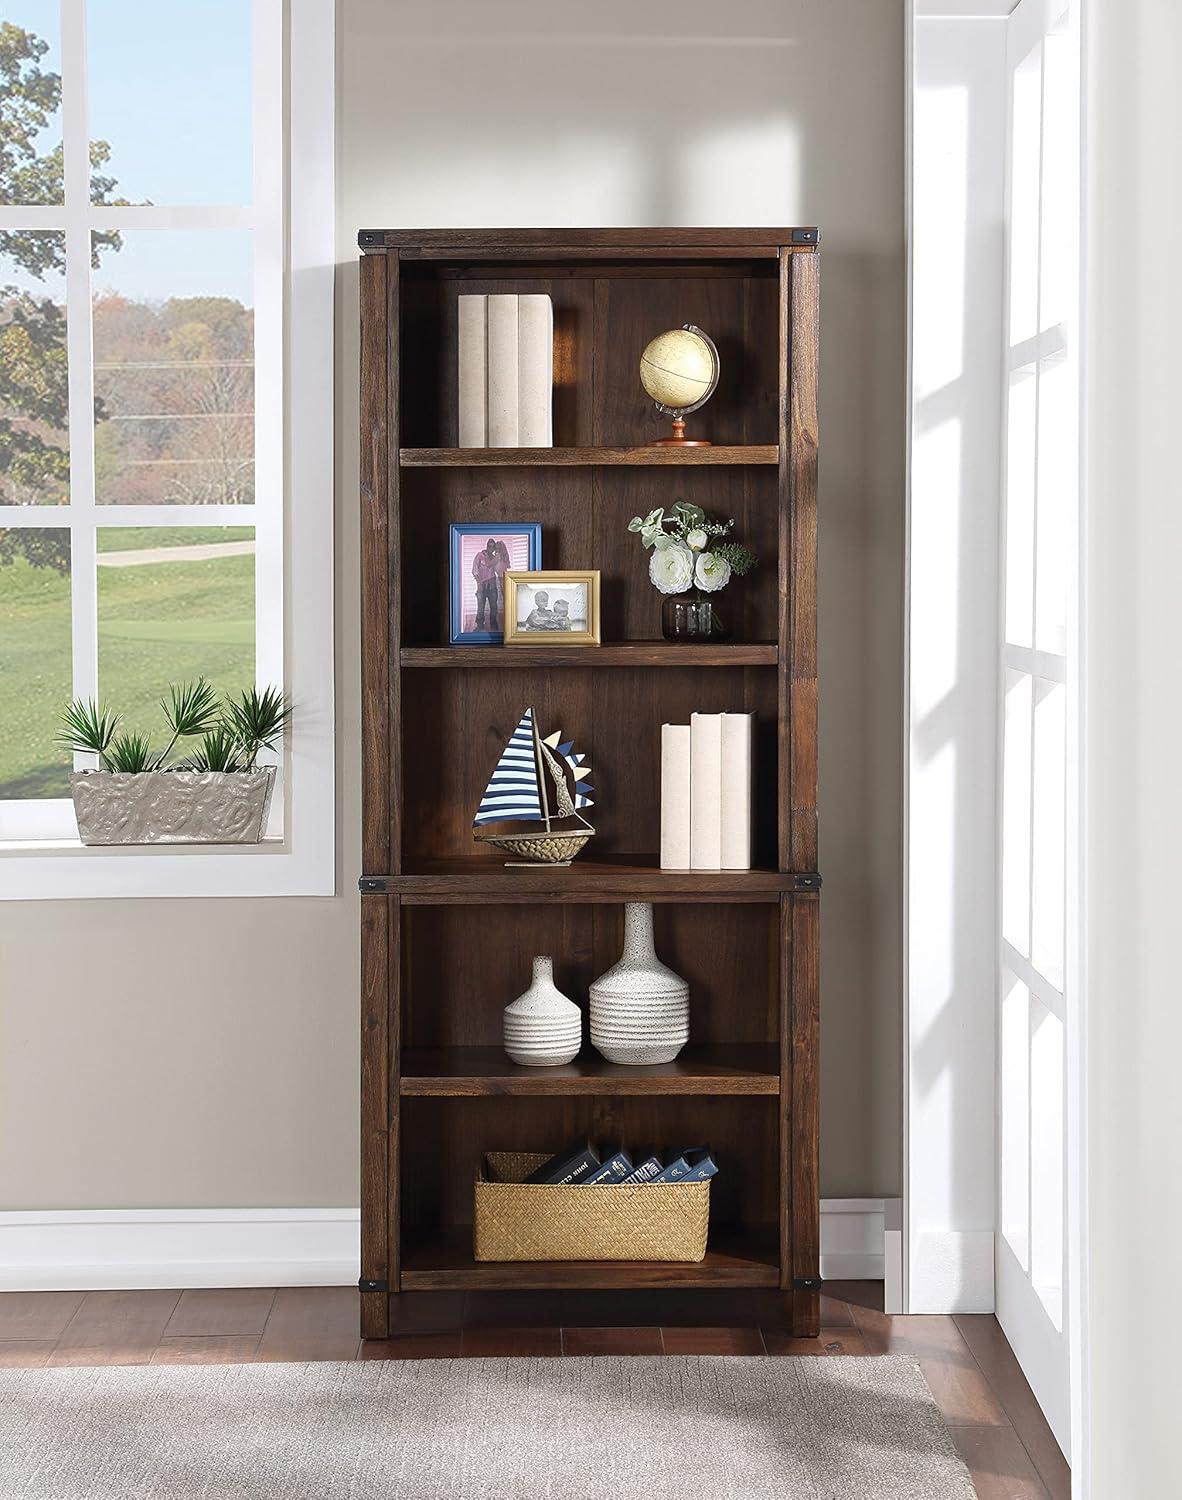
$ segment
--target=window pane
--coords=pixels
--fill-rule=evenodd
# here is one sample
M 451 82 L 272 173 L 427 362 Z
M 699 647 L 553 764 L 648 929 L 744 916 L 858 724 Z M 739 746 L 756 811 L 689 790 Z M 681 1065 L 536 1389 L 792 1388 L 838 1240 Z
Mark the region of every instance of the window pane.
M 110 157 L 103 169 L 117 182 L 116 195 L 157 204 L 250 204 L 252 197 L 252 0 L 88 0 L 88 87 L 92 146 Z
M 68 501 L 68 404 L 64 256 L 64 235 L 57 231 L 0 231 L 0 505 L 56 505 Z
M 1029 1192 L 1030 1108 L 1029 1045 L 1029 992 L 1009 971 L 1003 969 L 1001 1060 L 1001 1127 L 1002 1134 L 1001 1173 L 1002 1232 L 1023 1269 L 1028 1271 L 1030 1263 Z
M 1038 318 L 1039 250 L 1039 186 L 1041 150 L 1041 43 L 1019 65 L 1013 73 L 1011 116 L 1010 287 L 1010 342 L 1014 345 L 1036 334 Z
M 1030 647 L 1033 643 L 1035 451 L 1037 383 L 1033 367 L 1027 366 L 1012 373 L 1009 383 L 1007 449 L 1005 638 L 1008 643 Z
M 1035 968 L 1059 990 L 1063 991 L 1065 868 L 1064 821 L 1065 817 L 1066 691 L 1064 684 L 1038 682 L 1034 706 L 1034 752 L 1032 886 L 1033 929 L 1030 956 Z
M 1074 363 L 1064 355 L 1045 360 L 1039 375 L 1038 427 L 1037 602 L 1034 643 L 1039 649 L 1061 655 L 1066 651 L 1066 593 L 1069 537 L 1075 532 L 1069 515 L 1077 500 L 1077 431 Z
M 1032 680 L 1028 674 L 1008 671 L 1006 675 L 1003 774 L 1002 932 L 1006 940 L 1025 957 L 1030 955 L 1030 832 L 1031 788 Z
M 72 696 L 71 592 L 69 531 L 64 528 L 0 528 L 0 799 L 68 797 L 68 775 L 72 767 L 72 754 L 54 743 L 61 712 Z
M 219 693 L 251 686 L 255 681 L 254 528 L 201 527 L 103 528 L 98 529 L 98 675 L 102 701 L 126 715 L 126 727 L 150 734 L 154 746 L 164 749 L 159 702 L 170 685 L 206 676 Z
M 102 504 L 244 504 L 254 502 L 253 244 L 249 231 L 135 230 L 123 233 L 121 246 L 107 257 L 95 279 L 94 338 L 96 500 Z
M 1030 1071 L 1031 1124 L 1031 1280 L 1056 1329 L 1062 1330 L 1063 1234 L 1065 1210 L 1063 1164 L 1064 1142 L 1064 1031 L 1060 1020 L 1036 1001 L 1031 1004 L 1031 1048 Z
M 57 205 L 63 203 L 60 37 L 60 0 L 5 0 L 0 20 L 11 28 L 5 36 L 2 105 L 0 109 L 0 205 Z
M 1077 154 L 1078 119 L 1076 97 L 1078 61 L 1073 62 L 1071 42 L 1063 23 L 1044 40 L 1044 86 L 1041 226 L 1040 329 L 1047 329 L 1073 318 L 1076 281 L 1075 270 L 1078 228 L 1077 186 L 1079 173 Z

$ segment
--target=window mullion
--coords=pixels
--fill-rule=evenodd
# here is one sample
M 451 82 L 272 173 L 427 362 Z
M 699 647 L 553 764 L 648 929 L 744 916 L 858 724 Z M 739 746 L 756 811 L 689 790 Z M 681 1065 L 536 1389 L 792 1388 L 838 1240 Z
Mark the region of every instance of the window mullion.
M 86 0 L 61 0 L 63 148 L 66 258 L 67 354 L 68 365 L 73 687 L 76 697 L 97 697 L 97 587 L 94 485 L 92 336 L 90 263 L 91 255 L 89 134 L 86 77 Z

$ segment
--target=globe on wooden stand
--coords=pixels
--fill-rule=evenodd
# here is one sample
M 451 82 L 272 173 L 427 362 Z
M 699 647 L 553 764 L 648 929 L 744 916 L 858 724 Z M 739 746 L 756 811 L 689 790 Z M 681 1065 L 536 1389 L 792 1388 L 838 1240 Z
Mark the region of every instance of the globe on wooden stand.
M 686 438 L 685 433 L 685 416 L 701 407 L 713 394 L 718 382 L 720 366 L 718 351 L 710 337 L 698 327 L 687 324 L 660 334 L 647 345 L 641 357 L 639 370 L 642 386 L 660 411 L 673 418 L 671 436 L 653 441 L 656 446 L 711 446 L 708 440 Z

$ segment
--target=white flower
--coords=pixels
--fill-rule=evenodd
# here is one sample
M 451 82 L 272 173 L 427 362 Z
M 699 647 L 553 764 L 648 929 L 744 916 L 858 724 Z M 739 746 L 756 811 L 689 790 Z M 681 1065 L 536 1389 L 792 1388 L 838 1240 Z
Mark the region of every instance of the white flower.
M 650 562 L 650 580 L 659 591 L 665 594 L 677 594 L 685 591 L 691 586 L 694 576 L 694 555 L 687 547 L 679 542 L 654 550 Z
M 724 588 L 731 576 L 731 564 L 723 557 L 711 552 L 702 552 L 697 556 L 694 572 L 694 580 L 698 588 L 705 592 L 714 592 Z
M 688 532 L 685 539 L 689 547 L 695 552 L 702 552 L 706 547 L 708 538 L 706 532 L 700 529 L 693 529 Z

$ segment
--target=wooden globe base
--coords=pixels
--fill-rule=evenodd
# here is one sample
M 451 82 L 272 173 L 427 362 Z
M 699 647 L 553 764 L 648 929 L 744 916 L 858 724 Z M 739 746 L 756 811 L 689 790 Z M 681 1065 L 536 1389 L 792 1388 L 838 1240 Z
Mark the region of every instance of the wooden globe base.
M 696 447 L 713 446 L 709 440 L 693 439 L 685 438 L 685 421 L 681 418 L 674 418 L 672 422 L 672 436 L 652 441 L 651 446 L 677 446 Z

